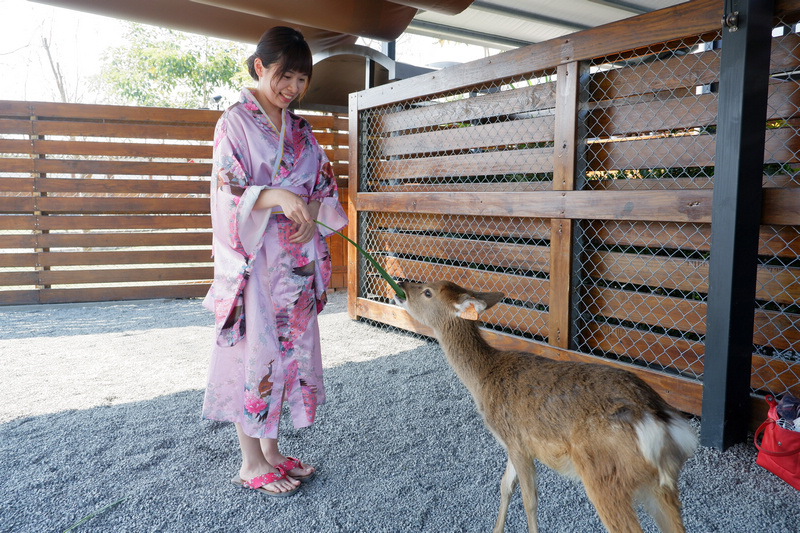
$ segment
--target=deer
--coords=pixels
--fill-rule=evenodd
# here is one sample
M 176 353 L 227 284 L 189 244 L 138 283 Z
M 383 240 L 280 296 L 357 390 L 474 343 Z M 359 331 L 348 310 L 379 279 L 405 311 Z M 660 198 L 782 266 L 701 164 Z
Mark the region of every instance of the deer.
M 431 328 L 449 364 L 470 393 L 486 427 L 507 452 L 507 464 L 500 483 L 500 506 L 493 533 L 503 533 L 511 496 L 519 484 L 530 533 L 537 533 L 537 477 L 534 459 L 566 477 L 580 480 L 603 525 L 611 533 L 642 532 L 635 505 L 641 503 L 663 533 L 684 532 L 677 481 L 682 466 L 699 445 L 696 432 L 679 411 L 671 406 L 642 379 L 632 372 L 610 365 L 547 358 L 527 352 L 500 350 L 492 347 L 481 334 L 477 319 L 479 314 L 497 304 L 505 296 L 499 292 L 476 292 L 447 281 L 420 283 L 406 281 L 399 284 L 405 294 L 394 299 L 416 321 Z

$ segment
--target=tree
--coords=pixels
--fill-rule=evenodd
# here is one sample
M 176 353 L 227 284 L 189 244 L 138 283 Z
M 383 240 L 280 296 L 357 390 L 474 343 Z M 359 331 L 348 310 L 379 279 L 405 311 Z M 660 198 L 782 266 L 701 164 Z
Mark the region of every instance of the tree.
M 247 80 L 245 61 L 247 55 L 244 44 L 131 23 L 125 35 L 127 45 L 109 49 L 104 55 L 100 78 L 111 102 L 147 106 L 190 108 L 207 108 L 212 96 L 244 86 Z

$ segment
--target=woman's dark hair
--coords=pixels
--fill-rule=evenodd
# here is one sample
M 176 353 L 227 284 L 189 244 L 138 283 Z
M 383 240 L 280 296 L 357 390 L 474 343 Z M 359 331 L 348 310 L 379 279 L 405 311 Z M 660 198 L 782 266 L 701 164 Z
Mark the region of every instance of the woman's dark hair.
M 255 51 L 247 60 L 248 69 L 251 76 L 257 82 L 258 78 L 254 63 L 256 58 L 260 59 L 264 68 L 269 68 L 276 64 L 278 65 L 275 75 L 274 80 L 278 79 L 288 72 L 293 71 L 308 76 L 305 88 L 300 98 L 304 95 L 310 84 L 312 73 L 313 60 L 310 49 L 301 32 L 291 28 L 282 26 L 276 26 L 266 31 L 259 40 Z

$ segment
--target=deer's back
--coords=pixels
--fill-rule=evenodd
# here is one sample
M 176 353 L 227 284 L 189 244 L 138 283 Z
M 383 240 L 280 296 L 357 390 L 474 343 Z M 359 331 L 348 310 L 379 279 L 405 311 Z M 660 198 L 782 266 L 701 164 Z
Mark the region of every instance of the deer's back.
M 653 389 L 632 373 L 619 369 L 602 365 L 556 361 L 526 353 L 498 352 L 484 376 L 480 399 L 475 398 L 481 406 L 485 420 L 494 433 L 506 441 L 523 436 L 542 441 L 548 439 L 567 439 L 575 443 L 579 436 L 593 430 L 629 432 L 648 413 L 658 419 L 666 420 L 675 412 Z

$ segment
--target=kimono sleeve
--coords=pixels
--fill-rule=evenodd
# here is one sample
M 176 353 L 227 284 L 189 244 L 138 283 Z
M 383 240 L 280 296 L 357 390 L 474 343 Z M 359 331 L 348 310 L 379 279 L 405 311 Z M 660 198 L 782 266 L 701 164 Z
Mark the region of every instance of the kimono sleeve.
M 224 246 L 244 256 L 252 256 L 260 242 L 265 230 L 271 213 L 270 209 L 254 209 L 255 202 L 265 186 L 254 186 L 249 161 L 247 134 L 240 118 L 227 111 L 220 119 L 215 130 L 214 157 L 212 170 L 211 205 L 215 244 Z
M 348 224 L 348 219 L 339 201 L 336 179 L 330 162 L 322 149 L 317 145 L 319 165 L 317 175 L 310 199 L 320 201 L 318 220 L 327 226 L 335 230 L 339 230 Z M 331 235 L 332 231 L 320 225 L 320 234 L 324 237 Z

